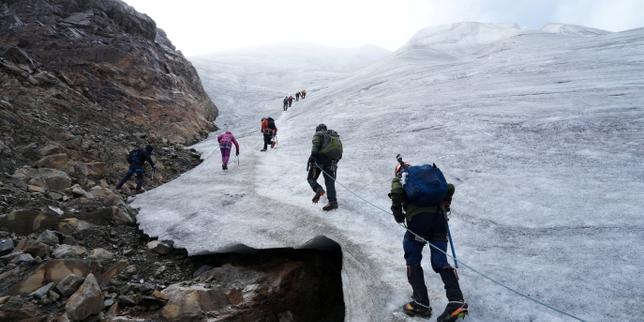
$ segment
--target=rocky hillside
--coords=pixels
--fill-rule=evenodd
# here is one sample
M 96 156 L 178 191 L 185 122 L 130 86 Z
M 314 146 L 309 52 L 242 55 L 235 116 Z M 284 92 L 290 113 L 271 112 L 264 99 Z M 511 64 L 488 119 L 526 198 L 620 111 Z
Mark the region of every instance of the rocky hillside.
M 96 182 L 100 178 L 111 184 L 115 180 L 114 172 L 125 167 L 124 156 L 132 146 L 148 143 L 167 146 L 197 141 L 212 129 L 217 109 L 204 92 L 195 69 L 171 43 L 150 18 L 135 11 L 124 3 L 116 0 L 23 0 L 19 1 L 3 1 L 0 5 L 0 148 L 0 171 L 11 173 L 18 167 L 25 165 L 63 170 L 82 184 L 87 177 Z
M 341 253 L 337 246 L 324 250 L 309 249 L 261 251 L 244 255 L 204 255 L 188 258 L 186 249 L 174 249 L 172 241 L 151 240 L 136 227 L 136 212 L 126 202 L 133 186 L 125 186 L 121 195 L 113 190 L 114 185 L 127 169 L 126 156 L 133 147 L 149 144 L 155 145 L 156 176 L 146 178 L 146 188 L 158 186 L 200 163 L 200 154 L 184 146 L 200 139 L 213 130 L 218 111 L 205 93 L 195 69 L 171 43 L 150 18 L 137 12 L 119 0 L 4 0 L 0 5 L 0 321 L 198 321 L 209 319 L 225 321 L 337 321 L 343 318 L 342 286 L 340 281 Z

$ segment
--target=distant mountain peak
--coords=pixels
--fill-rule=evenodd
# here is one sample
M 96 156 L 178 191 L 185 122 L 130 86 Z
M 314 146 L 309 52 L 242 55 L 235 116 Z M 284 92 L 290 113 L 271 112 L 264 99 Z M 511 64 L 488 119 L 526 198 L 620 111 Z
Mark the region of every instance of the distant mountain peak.
M 588 27 L 577 25 L 557 23 L 550 23 L 545 25 L 541 29 L 541 31 L 549 33 L 553 33 L 566 35 L 579 36 L 589 37 L 603 35 L 611 33 L 604 30 Z

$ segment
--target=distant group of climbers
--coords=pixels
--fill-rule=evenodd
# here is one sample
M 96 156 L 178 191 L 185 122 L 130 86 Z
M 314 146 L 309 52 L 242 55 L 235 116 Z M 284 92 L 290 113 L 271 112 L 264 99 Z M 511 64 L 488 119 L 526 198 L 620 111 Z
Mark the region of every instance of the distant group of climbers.
M 295 101 L 299 101 L 301 97 L 301 99 L 305 99 L 306 95 L 306 90 L 302 90 L 295 93 L 295 97 L 292 96 L 294 95 L 288 95 L 284 97 L 283 102 L 283 111 L 287 111 L 292 105 L 294 100 Z
M 449 263 L 446 255 L 449 232 L 447 218 L 455 188 L 452 184 L 447 183 L 442 173 L 435 164 L 412 166 L 398 157 L 390 192 L 391 208 L 395 221 L 400 224 L 406 223 L 407 231 L 403 238 L 403 248 L 408 282 L 412 289 L 412 300 L 402 307 L 403 312 L 410 316 L 430 317 L 432 312 L 421 264 L 423 249 L 427 242 L 433 245 L 430 249 L 430 258 L 432 269 L 440 275 L 444 286 L 448 303 L 442 314 L 437 318 L 437 322 L 453 322 L 460 318 L 464 318 L 469 312 L 459 285 L 457 272 Z M 339 208 L 335 186 L 338 162 L 342 159 L 343 149 L 339 134 L 324 124 L 318 124 L 313 135 L 311 152 L 307 164 L 307 180 L 314 193 L 312 201 L 316 205 L 325 194 L 328 202 L 323 208 L 324 212 Z M 137 192 L 142 188 L 144 173 L 144 163 L 148 162 L 154 171 L 155 165 L 151 158 L 152 146 L 148 145 L 144 149 L 136 148 L 128 154 L 129 171 L 117 185 L 118 190 L 134 174 L 137 179 Z M 263 136 L 263 148 L 259 151 L 266 152 L 269 145 L 274 149 L 277 144 L 277 128 L 273 117 L 263 117 L 261 121 L 260 130 Z M 217 137 L 222 157 L 222 169 L 226 171 L 233 144 L 236 149 L 236 155 L 239 155 L 239 144 L 231 132 L 227 131 Z M 317 181 L 321 173 L 324 177 L 325 190 Z M 304 97 L 306 92 L 301 90 L 299 97 Z

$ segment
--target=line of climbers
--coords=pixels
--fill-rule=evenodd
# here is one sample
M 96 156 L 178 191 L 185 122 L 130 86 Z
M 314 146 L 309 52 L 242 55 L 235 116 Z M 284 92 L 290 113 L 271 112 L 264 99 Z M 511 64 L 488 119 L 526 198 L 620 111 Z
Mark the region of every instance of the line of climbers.
M 292 105 L 294 100 L 295 101 L 299 101 L 301 97 L 301 99 L 305 99 L 306 95 L 306 90 L 302 90 L 295 93 L 295 97 L 292 96 L 294 95 L 288 95 L 284 97 L 283 102 L 283 111 L 287 111 Z
M 391 210 L 397 223 L 405 223 L 408 230 L 403 237 L 403 249 L 408 282 L 412 289 L 412 300 L 401 307 L 403 312 L 410 316 L 430 317 L 432 312 L 421 264 L 423 248 L 428 240 L 435 247 L 430 247 L 430 260 L 433 271 L 439 274 L 444 285 L 448 303 L 441 315 L 437 318 L 437 322 L 453 322 L 460 318 L 464 318 L 469 312 L 459 285 L 457 271 L 449 263 L 446 255 L 449 231 L 447 217 L 455 190 L 454 185 L 447 183 L 441 171 L 435 164 L 412 166 L 398 158 L 398 163 L 395 168 L 389 195 L 391 202 Z M 328 202 L 322 209 L 327 212 L 338 208 L 338 204 L 335 186 L 338 162 L 342 159 L 343 149 L 339 134 L 324 124 L 318 124 L 313 135 L 311 152 L 307 164 L 307 180 L 314 193 L 312 201 L 316 205 L 325 194 Z M 153 146 L 148 145 L 144 149 L 136 148 L 128 154 L 127 160 L 130 165 L 127 173 L 117 185 L 117 190 L 135 174 L 138 192 L 142 190 L 145 162 L 149 162 L 154 174 L 155 166 L 152 157 Z M 217 137 L 222 157 L 222 169 L 226 170 L 233 144 L 239 156 L 239 144 L 230 130 Z M 262 152 L 266 152 L 268 145 L 275 149 L 277 129 L 274 119 L 266 117 L 261 120 L 261 131 L 264 141 Z M 317 181 L 321 173 L 324 177 L 325 190 Z

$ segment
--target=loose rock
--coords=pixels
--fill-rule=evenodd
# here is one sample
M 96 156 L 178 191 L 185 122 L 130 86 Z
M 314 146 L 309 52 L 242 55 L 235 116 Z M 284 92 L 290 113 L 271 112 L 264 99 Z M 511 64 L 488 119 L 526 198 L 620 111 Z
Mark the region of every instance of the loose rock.
M 56 289 L 60 294 L 64 296 L 68 296 L 74 293 L 83 282 L 84 278 L 75 274 L 71 274 L 67 276 L 56 285 Z
M 87 250 L 83 247 L 79 246 L 67 245 L 63 244 L 56 247 L 52 254 L 54 258 L 62 259 L 63 258 L 72 258 L 77 257 L 75 258 L 87 256 Z
M 83 283 L 75 293 L 70 297 L 65 306 L 65 310 L 69 318 L 73 321 L 80 321 L 92 315 L 97 314 L 103 310 L 104 298 L 95 276 L 93 274 L 89 274 Z

